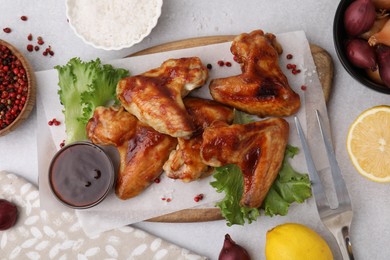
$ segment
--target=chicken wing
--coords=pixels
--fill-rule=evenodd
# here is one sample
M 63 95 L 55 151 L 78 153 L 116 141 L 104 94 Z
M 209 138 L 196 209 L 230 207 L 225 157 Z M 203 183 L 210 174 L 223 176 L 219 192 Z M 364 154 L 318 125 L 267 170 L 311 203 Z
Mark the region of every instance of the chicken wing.
M 92 117 L 88 122 L 86 129 L 88 138 L 94 143 L 98 144 L 120 146 L 126 141 L 130 139 L 135 133 L 136 125 L 138 121 L 136 117 L 125 111 L 123 107 L 117 109 L 113 107 L 108 108 L 101 106 L 96 108 Z
M 119 198 L 124 199 L 128 199 L 136 196 L 149 186 L 162 172 L 163 165 L 168 158 L 170 153 L 175 147 L 177 143 L 176 139 L 170 136 L 158 132 L 139 121 L 136 128 L 135 135 L 130 139 L 118 147 L 120 158 L 120 167 L 116 187 L 116 193 Z
M 261 117 L 274 116 L 288 116 L 297 112 L 300 106 L 300 96 L 292 90 L 285 75 L 280 68 L 278 60 L 278 56 L 282 51 L 282 47 L 278 44 L 274 35 L 269 33 L 265 34 L 260 29 L 247 34 L 245 33 L 238 36 L 234 39 L 231 47 L 231 51 L 234 56 L 236 61 L 241 65 L 242 74 L 225 78 L 221 78 L 212 80 L 209 87 L 211 95 L 215 100 L 251 114 L 257 115 Z
M 236 164 L 241 169 L 244 180 L 244 190 L 240 202 L 242 206 L 254 208 L 260 207 L 273 182 L 277 176 L 283 161 L 285 149 L 287 144 L 289 132 L 289 125 L 283 118 L 271 118 L 253 123 L 228 125 L 222 121 L 215 122 L 208 128 L 206 128 L 203 134 L 203 142 L 201 146 L 201 157 L 206 164 L 215 167 L 231 164 Z
M 142 123 L 135 117 L 122 108 L 118 110 L 113 108 L 98 107 L 94 112 L 93 116 L 89 121 L 87 125 L 87 131 L 88 137 L 93 143 L 104 145 L 114 145 L 118 150 L 120 159 L 120 163 L 118 175 L 116 183 L 116 194 L 121 199 L 128 199 L 136 196 L 149 186 L 161 173 L 163 164 L 168 158 L 170 153 L 175 147 L 177 143 L 176 139 L 167 135 L 159 133 L 152 128 Z
M 189 137 L 195 130 L 191 120 L 186 110 L 182 100 L 190 91 L 201 86 L 206 82 L 208 75 L 208 70 L 197 57 L 189 57 L 191 58 L 171 59 L 167 60 L 158 68 L 153 69 L 140 75 L 125 78 L 119 81 L 117 88 L 117 96 L 126 110 L 133 114 L 141 121 L 149 125 L 159 132 L 170 135 L 174 137 Z
M 205 128 L 209 126 L 215 121 L 221 121 L 231 123 L 234 117 L 233 109 L 220 104 L 215 101 L 190 97 L 184 98 L 184 103 L 188 113 L 192 119 L 196 130 L 190 139 L 178 138 L 178 143 L 176 150 L 172 151 L 167 162 L 164 164 L 163 168 L 167 176 L 173 179 L 180 179 L 185 182 L 189 182 L 210 175 L 213 169 L 213 168 L 203 163 L 200 156 L 200 146 L 202 142 L 202 135 Z

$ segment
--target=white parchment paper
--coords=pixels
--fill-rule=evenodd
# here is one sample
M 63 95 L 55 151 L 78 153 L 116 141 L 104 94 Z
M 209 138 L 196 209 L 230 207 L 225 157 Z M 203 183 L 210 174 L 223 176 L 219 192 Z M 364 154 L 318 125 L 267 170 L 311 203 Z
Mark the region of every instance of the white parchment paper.
M 89 235 L 94 235 L 118 227 L 134 223 L 165 214 L 192 207 L 209 207 L 222 198 L 224 194 L 219 194 L 208 184 L 213 180 L 212 176 L 199 181 L 188 183 L 171 180 L 162 174 L 160 184 L 153 184 L 140 195 L 132 199 L 124 201 L 117 198 L 113 192 L 100 204 L 90 209 L 76 211 L 84 231 Z M 328 123 L 326 108 L 322 90 L 311 54 L 309 44 L 303 31 L 277 34 L 278 40 L 283 47 L 284 51 L 280 58 L 280 65 L 288 78 L 291 86 L 301 97 L 302 106 L 297 114 L 304 129 L 308 129 L 308 135 L 316 134 L 314 109 L 318 109 Z M 38 135 L 39 187 L 41 206 L 48 210 L 60 210 L 62 206 L 52 195 L 48 185 L 48 169 L 52 158 L 65 138 L 65 126 L 48 126 L 48 121 L 55 118 L 63 123 L 62 107 L 57 94 L 58 88 L 58 76 L 56 70 L 36 72 L 38 91 L 37 105 L 38 113 Z M 213 68 L 209 71 L 209 79 L 235 75 L 241 72 L 238 64 L 234 62 L 230 50 L 231 42 L 148 55 L 115 60 L 109 62 L 114 66 L 128 69 L 133 76 L 159 66 L 164 61 L 170 58 L 177 58 L 195 56 L 200 57 L 204 64 L 212 64 Z M 293 167 L 302 172 L 307 172 L 304 157 L 301 153 L 292 160 Z M 289 143 L 295 146 L 300 146 L 293 121 L 293 117 L 289 117 L 290 129 Z M 190 94 L 205 98 L 211 98 L 208 88 L 209 82 L 199 89 Z M 301 73 L 294 75 L 285 67 L 289 63 L 296 64 Z M 316 161 L 318 169 L 325 169 L 327 165 L 320 154 Z M 232 62 L 232 67 L 221 67 L 216 64 L 220 60 Z M 195 203 L 193 197 L 202 192 L 206 196 L 202 201 Z M 294 55 L 293 59 L 289 60 L 285 56 L 290 53 Z M 160 198 L 172 198 L 169 203 Z M 306 127 L 306 121 L 314 127 Z M 308 142 L 317 146 L 319 142 Z M 306 90 L 301 89 L 302 85 L 306 85 Z

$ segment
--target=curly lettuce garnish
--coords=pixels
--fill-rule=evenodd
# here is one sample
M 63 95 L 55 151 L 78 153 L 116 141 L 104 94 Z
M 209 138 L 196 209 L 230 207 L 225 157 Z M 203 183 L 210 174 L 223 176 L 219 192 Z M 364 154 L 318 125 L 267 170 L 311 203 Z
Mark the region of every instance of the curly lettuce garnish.
M 261 207 L 267 216 L 282 215 L 287 215 L 289 206 L 294 202 L 301 203 L 311 196 L 311 187 L 308 175 L 299 173 L 292 168 L 288 160 L 298 153 L 298 148 L 288 145 L 285 154 L 282 167 L 275 181 L 271 187 Z M 219 193 L 224 192 L 226 197 L 216 204 L 221 210 L 222 215 L 227 221 L 227 225 L 231 226 L 235 224 L 240 225 L 244 225 L 246 220 L 249 224 L 257 219 L 260 214 L 260 208 L 248 208 L 240 206 L 240 201 L 243 191 L 243 178 L 241 170 L 238 166 L 230 164 L 222 167 L 217 167 L 213 176 L 216 180 L 210 183 Z
M 288 212 L 289 206 L 295 202 L 301 203 L 311 196 L 311 184 L 308 175 L 300 173 L 294 170 L 288 160 L 292 158 L 299 152 L 299 148 L 287 145 L 282 165 L 277 177 L 267 194 L 262 204 L 261 208 L 253 208 L 241 207 L 240 202 L 242 195 L 244 186 L 242 172 L 238 166 L 231 164 L 216 168 L 213 176 L 216 180 L 210 183 L 219 193 L 224 192 L 226 197 L 215 205 L 221 209 L 222 216 L 227 220 L 227 226 L 238 225 L 244 225 L 247 221 L 249 224 L 256 220 L 260 213 L 260 209 L 264 210 L 264 214 L 269 216 L 280 215 L 285 216 Z M 234 123 L 241 124 L 253 122 L 252 117 L 245 113 L 235 111 L 235 118 Z
M 94 111 L 97 106 L 107 105 L 108 102 L 115 100 L 116 86 L 119 80 L 124 77 L 128 76 L 129 72 L 124 69 L 118 69 L 108 64 L 102 64 L 98 57 L 95 61 L 85 62 L 81 61 L 80 58 L 72 58 L 66 65 L 53 67 L 58 71 L 59 80 L 58 84 L 60 88 L 58 92 L 61 103 L 64 107 L 63 112 L 65 116 L 65 122 L 67 138 L 66 139 L 66 144 L 87 139 L 86 134 L 86 125 L 88 121 L 92 116 Z

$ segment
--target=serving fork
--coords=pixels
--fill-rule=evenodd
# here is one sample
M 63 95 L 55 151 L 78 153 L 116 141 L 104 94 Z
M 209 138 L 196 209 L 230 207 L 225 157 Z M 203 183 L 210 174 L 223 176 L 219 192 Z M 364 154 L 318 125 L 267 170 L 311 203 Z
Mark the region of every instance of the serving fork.
M 335 156 L 332 144 L 329 137 L 324 130 L 323 123 L 321 116 L 318 110 L 315 110 L 316 114 L 317 120 L 325 147 L 329 162 L 337 200 L 332 204 L 330 204 L 318 174 L 299 120 L 297 117 L 294 118 L 295 122 L 306 160 L 308 170 L 312 185 L 312 191 L 320 218 L 324 225 L 326 226 L 336 239 L 340 249 L 343 259 L 354 260 L 349 232 L 353 214 L 352 210 L 351 201 L 343 178 Z

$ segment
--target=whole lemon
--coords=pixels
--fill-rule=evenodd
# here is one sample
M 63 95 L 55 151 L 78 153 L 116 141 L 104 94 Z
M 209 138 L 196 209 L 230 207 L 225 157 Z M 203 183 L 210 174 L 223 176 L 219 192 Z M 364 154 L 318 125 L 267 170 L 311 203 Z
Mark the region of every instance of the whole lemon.
M 326 260 L 333 259 L 333 255 L 326 241 L 317 233 L 313 230 L 301 224 L 293 223 L 286 223 L 277 226 L 266 233 L 266 243 L 265 252 L 267 260 L 319 260 Z

